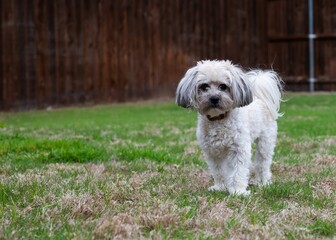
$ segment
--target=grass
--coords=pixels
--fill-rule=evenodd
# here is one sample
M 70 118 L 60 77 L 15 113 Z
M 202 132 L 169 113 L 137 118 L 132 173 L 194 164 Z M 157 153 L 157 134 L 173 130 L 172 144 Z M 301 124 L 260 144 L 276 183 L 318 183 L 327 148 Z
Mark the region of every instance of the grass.
M 335 238 L 336 234 L 336 98 L 336 94 L 290 94 L 282 105 L 284 117 L 279 119 L 279 135 L 273 163 L 273 184 L 262 188 L 252 187 L 250 197 L 230 196 L 225 192 L 208 192 L 207 188 L 213 183 L 195 139 L 196 113 L 179 108 L 170 102 L 106 105 L 87 108 L 72 108 L 0 114 L 0 239 L 73 239 L 138 238 L 193 239 L 221 239 L 225 238 L 248 239 L 262 238 L 277 239 Z

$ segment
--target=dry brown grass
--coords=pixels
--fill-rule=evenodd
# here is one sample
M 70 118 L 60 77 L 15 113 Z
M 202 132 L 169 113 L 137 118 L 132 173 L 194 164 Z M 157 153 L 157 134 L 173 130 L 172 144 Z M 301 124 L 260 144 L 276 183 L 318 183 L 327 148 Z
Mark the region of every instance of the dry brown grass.
M 163 167 L 163 173 L 156 170 L 158 166 L 152 166 L 151 170 L 126 174 L 121 173 L 129 168 L 129 164 L 113 160 L 107 164 L 52 164 L 43 169 L 29 171 L 1 179 L 6 182 L 16 181 L 28 185 L 33 182 L 46 187 L 46 193 L 35 198 L 33 202 L 21 209 L 17 209 L 19 215 L 28 216 L 32 214 L 37 207 L 43 205 L 44 212 L 39 217 L 41 221 L 48 221 L 58 219 L 55 223 L 60 224 L 67 209 L 65 218 L 71 226 L 77 221 L 82 221 L 83 225 L 93 229 L 93 237 L 99 239 L 133 239 L 152 238 L 157 239 L 173 237 L 172 233 L 174 229 L 184 229 L 185 234 L 196 237 L 229 237 L 233 239 L 286 239 L 285 234 L 289 232 L 298 238 L 314 239 L 310 229 L 306 227 L 314 222 L 314 218 L 330 220 L 335 216 L 335 208 L 318 209 L 310 208 L 305 205 L 301 206 L 295 199 L 288 198 L 285 202 L 286 207 L 279 211 L 274 211 L 269 209 L 263 210 L 263 196 L 258 193 L 248 199 L 219 195 L 219 199 L 214 198 L 206 190 L 211 183 L 211 177 L 208 171 L 194 166 L 169 165 Z M 273 166 L 275 175 L 290 177 L 296 175 L 292 179 L 298 179 L 308 172 L 316 172 L 322 169 L 309 166 L 288 166 L 277 163 Z M 336 179 L 324 179 L 315 182 L 313 186 L 313 194 L 317 196 L 324 196 L 335 199 Z M 323 165 L 325 161 L 333 163 L 334 157 L 321 158 L 316 157 L 316 162 Z M 266 216 L 262 225 L 250 218 L 255 215 Z M 10 224 L 10 220 L 6 220 L 4 226 Z M 186 196 L 182 201 L 178 196 Z

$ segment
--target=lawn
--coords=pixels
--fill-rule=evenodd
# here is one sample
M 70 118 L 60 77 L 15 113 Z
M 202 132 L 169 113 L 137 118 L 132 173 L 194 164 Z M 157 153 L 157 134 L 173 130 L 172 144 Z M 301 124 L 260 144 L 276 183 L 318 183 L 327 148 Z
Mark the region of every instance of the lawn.
M 212 180 L 197 144 L 195 135 L 196 113 L 178 107 L 172 102 L 159 102 L 105 105 L 87 108 L 67 108 L 48 111 L 33 111 L 17 113 L 0 113 L 0 239 L 103 239 L 107 238 L 202 239 L 212 238 L 257 239 L 304 239 L 331 238 L 336 236 L 336 94 L 289 94 L 281 109 L 285 114 L 279 121 L 279 136 L 272 167 L 274 183 L 263 188 L 251 187 L 251 195 L 247 197 L 230 196 L 225 192 L 210 192 L 206 189 L 212 185 Z

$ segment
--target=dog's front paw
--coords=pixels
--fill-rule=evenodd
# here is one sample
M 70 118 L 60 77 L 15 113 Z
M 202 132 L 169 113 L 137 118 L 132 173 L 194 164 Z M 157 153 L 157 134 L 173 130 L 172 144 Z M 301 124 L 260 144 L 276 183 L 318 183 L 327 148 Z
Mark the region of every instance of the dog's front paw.
M 249 180 L 249 184 L 252 185 L 258 186 L 261 185 L 261 179 L 255 176 L 253 177 Z
M 221 185 L 214 185 L 210 187 L 207 189 L 210 191 L 221 191 L 225 190 L 225 187 Z
M 258 176 L 255 176 L 251 178 L 249 182 L 249 184 L 261 187 L 262 186 L 271 184 L 272 182 L 271 178 L 266 178 L 262 179 L 262 178 Z
M 239 195 L 246 196 L 250 195 L 250 191 L 245 189 L 229 189 L 230 196 L 231 195 Z
M 245 196 L 249 196 L 251 192 L 249 191 L 251 190 L 246 190 L 242 191 L 238 191 L 234 193 L 240 195 Z

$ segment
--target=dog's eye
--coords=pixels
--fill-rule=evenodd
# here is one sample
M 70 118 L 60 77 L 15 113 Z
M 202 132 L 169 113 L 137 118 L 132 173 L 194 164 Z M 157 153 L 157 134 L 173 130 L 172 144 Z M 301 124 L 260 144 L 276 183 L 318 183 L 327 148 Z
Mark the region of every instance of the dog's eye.
M 224 91 L 228 89 L 226 88 L 228 88 L 226 84 L 220 84 L 218 88 L 220 89 L 218 90 Z
M 204 92 L 205 91 L 207 91 L 210 87 L 208 84 L 204 83 L 205 84 L 201 84 L 199 87 L 200 90 Z

